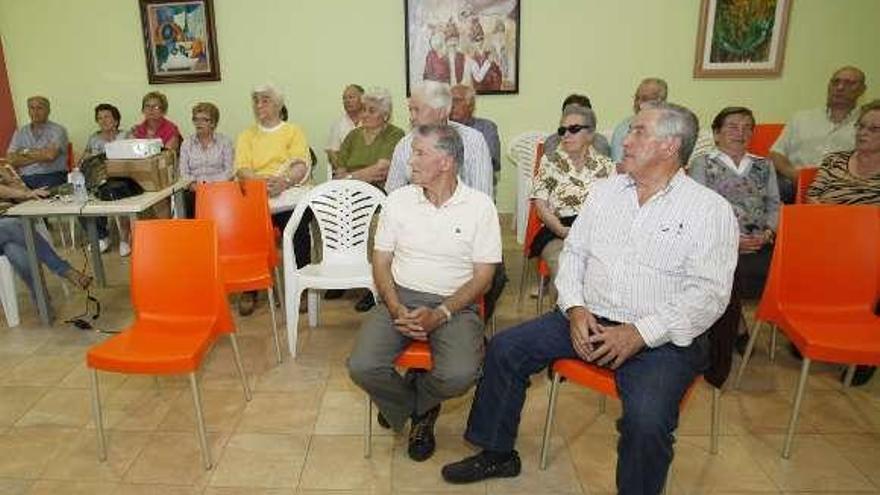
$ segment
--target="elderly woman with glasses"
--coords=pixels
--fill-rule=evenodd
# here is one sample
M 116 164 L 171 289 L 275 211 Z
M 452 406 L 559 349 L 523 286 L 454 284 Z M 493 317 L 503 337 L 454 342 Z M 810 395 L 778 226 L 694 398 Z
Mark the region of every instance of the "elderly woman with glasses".
M 303 184 L 309 179 L 311 163 L 309 147 L 304 133 L 299 126 L 286 122 L 282 117 L 282 111 L 285 107 L 284 96 L 276 87 L 268 84 L 254 88 L 251 94 L 252 105 L 256 123 L 238 135 L 235 150 L 235 166 L 236 176 L 241 179 L 260 179 L 266 182 L 269 195 L 273 197 L 292 187 Z M 308 209 L 294 235 L 294 249 L 297 266 L 301 267 L 310 263 L 311 240 L 308 225 L 312 217 Z M 256 301 L 256 292 L 243 293 L 238 303 L 239 312 L 242 316 L 252 314 Z M 282 230 L 291 216 L 291 212 L 282 212 L 272 216 L 273 224 Z
M 861 106 L 856 124 L 855 148 L 851 151 L 831 153 L 824 157 L 815 179 L 807 193 L 807 201 L 815 203 L 850 204 L 867 204 L 880 205 L 880 100 L 875 100 Z
M 180 150 L 179 169 L 181 178 L 192 181 L 189 189 L 185 191 L 184 196 L 188 217 L 194 216 L 194 187 L 199 183 L 225 181 L 233 177 L 234 173 L 233 168 L 234 150 L 232 141 L 229 137 L 221 133 L 215 132 L 220 116 L 219 110 L 213 103 L 201 102 L 192 107 L 192 121 L 196 132 L 184 140 Z
M 165 148 L 178 152 L 181 144 L 181 136 L 177 126 L 165 117 L 168 109 L 168 101 L 166 96 L 159 92 L 154 91 L 146 94 L 142 100 L 142 112 L 144 119 L 141 123 L 134 126 L 129 133 L 129 137 L 142 139 L 149 138 L 161 139 Z
M 540 256 L 548 265 L 554 280 L 558 269 L 558 258 L 565 239 L 594 182 L 615 173 L 614 163 L 608 158 L 595 152 L 592 146 L 595 137 L 596 115 L 591 109 L 571 103 L 564 108 L 557 133 L 560 138 L 559 144 L 554 151 L 543 156 L 533 184 L 531 200 L 543 225 L 533 241 L 530 256 Z
M 338 165 L 334 170 L 334 178 L 349 178 L 361 180 L 381 187 L 385 182 L 394 148 L 404 135 L 404 131 L 390 123 L 392 108 L 391 94 L 385 88 L 372 88 L 361 97 L 362 105 L 360 126 L 349 132 L 343 141 L 337 156 Z

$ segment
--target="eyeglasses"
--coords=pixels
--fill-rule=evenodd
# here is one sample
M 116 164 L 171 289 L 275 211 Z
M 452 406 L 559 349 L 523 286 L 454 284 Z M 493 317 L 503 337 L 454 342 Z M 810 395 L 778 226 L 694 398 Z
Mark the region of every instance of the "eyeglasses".
M 143 108 L 146 109 L 161 110 L 162 108 L 161 104 L 155 103 L 151 103 L 153 104 L 147 104 L 143 105 Z
M 873 134 L 880 133 L 880 126 L 867 125 L 860 123 L 853 124 L 857 133 L 859 131 L 865 130 Z
M 557 133 L 560 137 L 564 136 L 567 132 L 572 134 L 576 134 L 582 130 L 587 130 L 588 132 L 592 132 L 593 128 L 592 126 L 584 125 L 571 125 L 566 127 L 565 126 L 561 126 L 557 129 Z
M 193 123 L 210 123 L 214 121 L 210 118 L 206 117 L 193 117 L 192 120 Z

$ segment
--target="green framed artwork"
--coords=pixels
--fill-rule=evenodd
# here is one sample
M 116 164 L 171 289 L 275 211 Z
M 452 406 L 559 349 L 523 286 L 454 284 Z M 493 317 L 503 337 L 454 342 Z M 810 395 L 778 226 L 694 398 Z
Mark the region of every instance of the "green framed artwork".
M 761 78 L 778 77 L 781 73 L 784 58 L 786 35 L 792 0 L 702 0 L 700 20 L 696 46 L 694 78 L 722 78 L 745 77 Z

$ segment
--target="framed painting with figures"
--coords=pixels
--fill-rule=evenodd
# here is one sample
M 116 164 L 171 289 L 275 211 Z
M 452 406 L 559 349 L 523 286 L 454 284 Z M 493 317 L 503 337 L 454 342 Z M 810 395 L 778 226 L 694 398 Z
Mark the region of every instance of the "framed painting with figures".
M 784 57 L 787 27 L 791 6 L 791 0 L 702 0 L 695 59 L 694 78 L 760 77 L 777 77 L 781 74 Z
M 405 46 L 407 94 L 412 86 L 424 80 L 428 80 L 473 86 L 478 94 L 509 94 L 518 92 L 520 29 L 520 0 L 404 0 L 405 14 Z
M 148 78 L 150 84 L 208 81 L 219 81 L 220 76 L 212 0 L 190 0 L 180 1 L 158 0 L 139 0 L 146 59 Z

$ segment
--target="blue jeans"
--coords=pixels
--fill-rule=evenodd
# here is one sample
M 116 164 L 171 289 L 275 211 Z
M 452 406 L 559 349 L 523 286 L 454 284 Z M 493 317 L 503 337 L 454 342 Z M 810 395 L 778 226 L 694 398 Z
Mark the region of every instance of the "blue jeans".
M 29 287 L 32 295 L 34 292 L 34 281 L 29 265 L 23 227 L 20 220 L 16 218 L 0 218 L 0 253 L 6 256 L 15 271 Z M 71 268 L 68 262 L 59 257 L 50 244 L 40 235 L 35 233 L 34 238 L 37 258 L 49 268 L 55 274 L 62 276 Z
M 624 412 L 616 424 L 621 437 L 618 443 L 617 484 L 619 494 L 657 494 L 662 490 L 673 453 L 674 432 L 678 424 L 679 404 L 688 387 L 705 368 L 708 361 L 708 339 L 705 333 L 687 348 L 669 344 L 656 348 L 647 348 L 626 361 L 616 372 L 616 381 Z M 557 310 L 500 333 L 491 340 L 485 357 L 484 374 L 478 385 L 464 438 L 477 446 L 494 451 L 508 451 L 514 448 L 521 413 L 530 376 L 560 358 L 578 358 L 570 339 L 568 319 Z

